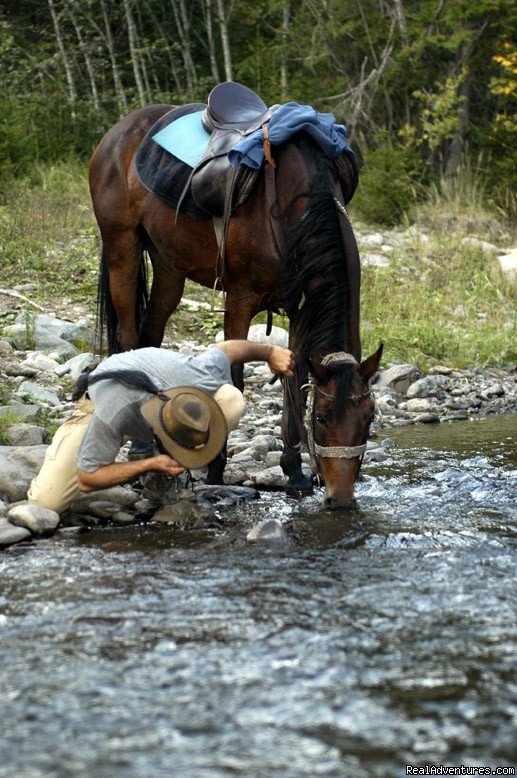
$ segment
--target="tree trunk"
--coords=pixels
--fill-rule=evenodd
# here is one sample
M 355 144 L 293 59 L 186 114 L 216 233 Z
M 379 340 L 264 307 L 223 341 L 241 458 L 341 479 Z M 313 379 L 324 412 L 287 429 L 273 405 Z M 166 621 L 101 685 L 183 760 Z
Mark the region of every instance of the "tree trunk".
M 89 82 L 93 105 L 95 111 L 100 112 L 100 105 L 98 91 L 94 73 L 94 68 L 87 45 L 84 39 L 76 17 L 70 6 L 67 6 L 67 11 L 75 31 L 78 40 L 79 48 L 84 59 Z
M 213 32 L 212 14 L 211 5 L 211 0 L 205 0 L 203 7 L 204 12 L 210 61 L 211 73 L 213 79 L 216 84 L 220 81 L 219 71 L 217 62 Z
M 101 7 L 105 28 L 105 35 L 111 66 L 117 102 L 119 114 L 121 117 L 128 112 L 128 105 L 124 89 L 122 83 L 118 66 L 116 59 L 114 43 L 106 4 L 106 0 L 100 0 Z
M 164 29 L 160 22 L 154 13 L 148 0 L 146 3 L 147 10 L 161 37 L 166 51 L 175 87 L 175 91 L 179 95 L 183 94 L 183 89 L 180 80 L 173 51 L 169 43 L 169 41 Z
M 75 104 L 77 97 L 77 93 L 74 80 L 72 66 L 66 48 L 62 34 L 57 13 L 55 7 L 54 0 L 48 0 L 49 8 L 53 24 L 59 50 L 63 63 L 68 91 L 68 97 L 71 108 L 72 119 L 76 119 L 75 108 Z
M 290 14 L 291 8 L 289 2 L 285 2 L 283 9 L 283 25 L 281 37 L 282 42 L 280 76 L 281 99 L 284 103 L 287 99 L 288 91 L 287 57 L 286 53 L 287 49 L 288 35 L 290 23 Z
M 123 0 L 128 37 L 130 55 L 134 78 L 139 100 L 140 106 L 144 106 L 146 103 L 145 91 L 141 73 L 141 68 L 138 56 L 136 29 L 135 24 L 130 5 L 130 0 Z
M 229 39 L 227 18 L 226 17 L 223 0 L 216 0 L 217 5 L 220 29 L 220 34 L 223 52 L 225 75 L 227 81 L 233 81 L 232 63 Z
M 190 29 L 190 21 L 185 4 L 185 0 L 171 0 L 171 3 L 177 28 L 181 43 L 182 56 L 187 84 L 187 94 L 190 99 L 194 97 L 197 80 L 197 76 L 191 52 Z

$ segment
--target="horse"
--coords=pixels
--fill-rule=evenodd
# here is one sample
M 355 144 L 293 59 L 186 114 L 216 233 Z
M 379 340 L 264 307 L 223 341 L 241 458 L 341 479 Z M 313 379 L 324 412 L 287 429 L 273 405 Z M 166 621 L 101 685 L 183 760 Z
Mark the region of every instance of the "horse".
M 273 165 L 266 163 L 251 194 L 230 217 L 226 230 L 223 280 L 226 293 L 224 333 L 226 339 L 246 339 L 251 319 L 261 311 L 284 311 L 289 319 L 289 347 L 294 351 L 296 363 L 294 378 L 284 379 L 281 462 L 290 495 L 311 493 L 313 480 L 301 468 L 301 448 L 308 445 L 313 468 L 325 483 L 324 507 L 330 509 L 355 507 L 354 489 L 375 409 L 369 383 L 380 362 L 382 347 L 362 362 L 359 326 L 360 262 L 356 241 L 345 207 L 357 185 L 358 167 L 350 155 L 330 161 L 306 133 L 299 133 L 271 151 Z M 212 221 L 194 219 L 155 196 L 140 182 L 134 159 L 146 133 L 174 106 L 159 104 L 138 109 L 109 129 L 91 157 L 89 178 L 92 202 L 102 241 L 98 296 L 99 325 L 106 328 L 110 352 L 161 345 L 167 321 L 180 303 L 186 278 L 212 290 L 222 269 L 218 267 L 219 247 Z M 223 463 L 212 469 L 211 481 L 222 483 Z M 152 269 L 152 282 L 148 293 L 145 272 L 148 255 Z M 243 390 L 242 366 L 234 372 L 234 383 Z

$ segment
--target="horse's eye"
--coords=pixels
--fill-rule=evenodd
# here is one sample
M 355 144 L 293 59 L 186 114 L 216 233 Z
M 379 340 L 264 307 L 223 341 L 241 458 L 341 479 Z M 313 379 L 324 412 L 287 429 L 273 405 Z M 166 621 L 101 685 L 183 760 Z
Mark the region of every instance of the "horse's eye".
M 324 425 L 326 424 L 326 417 L 321 414 L 317 413 L 316 415 L 315 413 L 315 420 L 316 422 L 321 424 Z

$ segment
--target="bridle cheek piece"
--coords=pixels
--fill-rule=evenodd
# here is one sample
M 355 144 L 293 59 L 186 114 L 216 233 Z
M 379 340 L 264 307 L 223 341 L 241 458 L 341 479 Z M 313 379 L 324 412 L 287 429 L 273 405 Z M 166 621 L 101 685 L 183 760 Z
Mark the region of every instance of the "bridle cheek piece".
M 315 442 L 313 428 L 314 397 L 316 391 L 328 399 L 335 400 L 335 396 L 325 392 L 312 381 L 301 386 L 301 390 L 308 392 L 306 411 L 304 419 L 307 447 L 309 452 L 311 468 L 315 474 L 319 474 L 319 468 L 316 456 L 331 458 L 342 458 L 351 459 L 357 457 L 363 457 L 367 449 L 367 443 L 357 446 L 321 446 Z M 325 356 L 321 362 L 322 366 L 350 364 L 357 364 L 357 360 L 350 354 L 343 352 L 337 352 Z M 372 394 L 371 389 L 360 395 L 353 395 L 348 398 L 354 406 L 358 407 L 364 399 Z

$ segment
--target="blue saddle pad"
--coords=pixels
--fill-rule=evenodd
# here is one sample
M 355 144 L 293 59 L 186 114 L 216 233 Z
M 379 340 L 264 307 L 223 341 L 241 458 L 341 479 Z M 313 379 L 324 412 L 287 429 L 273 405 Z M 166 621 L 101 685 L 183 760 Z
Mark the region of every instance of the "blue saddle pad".
M 193 168 L 198 164 L 203 156 L 211 136 L 204 128 L 201 122 L 202 110 L 182 116 L 166 126 L 153 136 L 153 140 L 173 155 Z
M 185 125 L 177 137 L 182 137 L 182 146 L 170 145 L 170 138 L 177 134 L 171 130 L 177 122 L 197 114 L 193 123 L 200 123 L 199 116 L 207 105 L 195 103 L 171 109 L 152 126 L 143 140 L 137 152 L 135 164 L 139 178 L 147 189 L 170 206 L 177 207 L 193 169 L 192 164 L 176 155 L 180 153 L 186 157 L 187 138 Z M 191 218 L 197 220 L 206 220 L 212 218 L 210 214 L 198 206 L 193 198 L 189 188 L 181 202 L 181 211 Z M 162 137 L 163 142 L 167 144 L 167 148 L 156 140 L 158 136 Z M 188 158 L 193 161 L 192 153 Z M 200 153 L 198 144 L 196 153 Z

